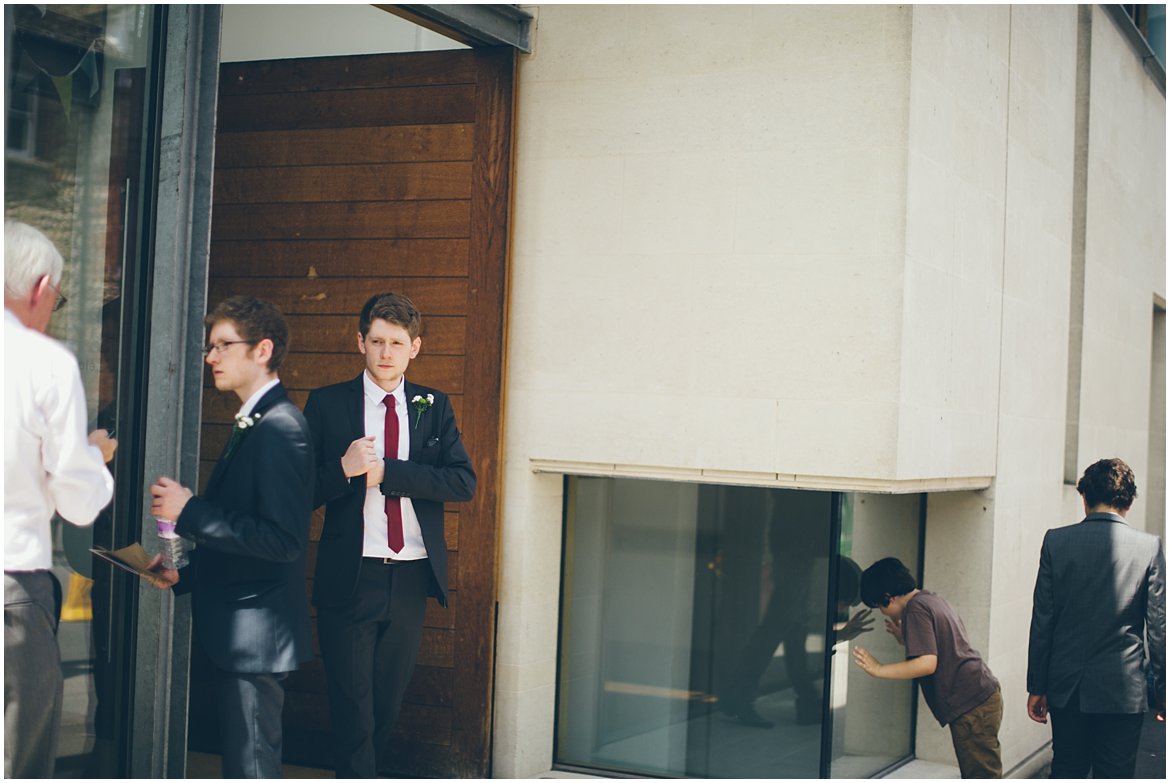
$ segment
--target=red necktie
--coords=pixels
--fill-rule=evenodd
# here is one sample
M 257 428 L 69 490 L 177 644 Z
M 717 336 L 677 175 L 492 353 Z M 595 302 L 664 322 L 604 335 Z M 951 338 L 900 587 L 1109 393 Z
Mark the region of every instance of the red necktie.
M 388 544 L 391 550 L 396 553 L 400 552 L 404 545 L 404 539 L 400 499 L 396 497 L 385 496 L 385 508 L 387 519 L 387 526 Z M 398 417 L 395 411 L 395 400 L 393 394 L 387 394 L 383 400 L 386 410 L 384 433 L 384 455 L 387 460 L 397 459 L 399 439 Z

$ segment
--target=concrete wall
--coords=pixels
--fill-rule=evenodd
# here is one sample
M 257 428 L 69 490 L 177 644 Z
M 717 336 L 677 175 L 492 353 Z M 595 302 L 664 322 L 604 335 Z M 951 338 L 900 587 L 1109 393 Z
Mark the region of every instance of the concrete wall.
M 908 8 L 538 6 L 535 53 L 520 58 L 509 333 L 506 455 L 494 741 L 494 775 L 513 778 L 545 770 L 551 761 L 561 526 L 561 477 L 532 473 L 533 459 L 632 466 L 636 476 L 663 469 L 687 478 L 702 471 L 889 477 L 895 476 L 909 77 Z
M 546 771 L 552 759 L 562 501 L 562 476 L 538 470 L 726 481 L 807 481 L 806 486 L 906 491 L 984 477 L 981 491 L 932 492 L 928 507 L 924 583 L 953 602 L 1005 688 L 1004 766 L 1024 764 L 1049 738 L 1048 729 L 1026 720 L 1024 682 L 1031 589 L 1043 531 L 1079 519 L 1075 493 L 1063 484 L 1073 250 L 1078 9 L 1071 6 L 760 7 L 564 6 L 537 6 L 536 51 L 520 58 L 496 698 L 493 774 L 515 778 Z M 1164 100 L 1104 13 L 1090 8 L 1092 47 L 1085 236 L 1085 307 L 1077 463 L 1117 453 L 1133 463 L 1142 486 L 1165 466 L 1149 465 L 1153 295 L 1164 296 Z M 954 763 L 949 739 L 922 707 L 918 728 L 919 756 Z
M 894 478 L 896 459 L 909 60 L 908 9 L 892 7 L 703 6 L 539 6 L 535 54 L 520 58 L 508 396 L 524 402 L 509 410 L 509 427 L 520 419 L 523 439 L 509 442 L 509 454 L 522 458 L 682 469 Z
M 1076 493 L 1063 482 L 1070 329 L 1080 316 L 1069 307 L 1072 265 L 1074 145 L 1078 11 L 1074 8 L 1013 6 L 993 9 L 916 7 L 914 18 L 914 73 L 939 69 L 917 45 L 957 30 L 989 32 L 966 47 L 977 51 L 987 42 L 988 70 L 1003 84 L 1002 133 L 1007 140 L 997 167 L 1003 170 L 1003 217 L 998 220 L 1002 263 L 998 345 L 989 345 L 998 366 L 997 388 L 984 390 L 995 398 L 995 484 L 985 492 L 931 496 L 928 514 L 926 583 L 951 599 L 1003 687 L 1006 711 L 1001 732 L 1005 769 L 1026 764 L 1050 738 L 1049 729 L 1026 719 L 1027 632 L 1040 543 L 1046 529 L 1078 521 L 1082 514 Z M 1085 233 L 1085 288 L 1080 409 L 1075 412 L 1080 444 L 1076 460 L 1081 469 L 1098 457 L 1120 455 L 1135 468 L 1141 488 L 1147 479 L 1153 295 L 1164 291 L 1164 100 L 1103 11 L 1095 7 L 1087 13 L 1091 28 L 1090 108 Z M 918 757 L 954 763 L 948 734 L 927 720 L 918 721 Z M 972 79 L 956 77 L 944 89 L 967 92 Z M 1144 527 L 1145 513 L 1136 504 L 1130 519 Z M 912 98 L 912 118 L 921 115 Z M 1154 473 L 1164 475 L 1164 457 Z
M 1146 515 L 1142 490 L 1151 484 L 1151 466 L 1147 465 L 1152 323 L 1154 293 L 1165 299 L 1166 246 L 1165 221 L 1165 98 L 1143 72 L 1140 63 L 1105 13 L 1095 6 L 1093 17 L 1085 273 L 1084 358 L 1081 379 L 1080 440 L 1078 465 L 1084 466 L 1102 457 L 1121 456 L 1135 469 L 1140 495 L 1129 515 L 1141 526 Z M 1165 474 L 1165 464 L 1153 467 L 1155 474 Z

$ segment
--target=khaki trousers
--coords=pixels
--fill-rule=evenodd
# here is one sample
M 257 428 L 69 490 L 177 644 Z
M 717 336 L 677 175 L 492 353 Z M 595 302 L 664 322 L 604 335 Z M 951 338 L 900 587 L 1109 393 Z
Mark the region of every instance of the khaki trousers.
M 953 744 L 963 778 L 1002 778 L 1001 750 L 998 736 L 1003 714 L 1002 694 L 998 688 L 983 703 L 951 722 L 950 727 Z

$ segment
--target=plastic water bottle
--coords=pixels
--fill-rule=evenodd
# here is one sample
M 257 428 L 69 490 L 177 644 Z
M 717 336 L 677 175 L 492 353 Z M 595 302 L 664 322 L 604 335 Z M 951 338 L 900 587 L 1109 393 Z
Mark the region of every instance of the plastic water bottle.
M 163 566 L 168 569 L 177 570 L 185 567 L 188 563 L 188 556 L 185 542 L 175 531 L 175 521 L 156 517 L 157 532 L 160 546 L 160 551 L 163 556 Z

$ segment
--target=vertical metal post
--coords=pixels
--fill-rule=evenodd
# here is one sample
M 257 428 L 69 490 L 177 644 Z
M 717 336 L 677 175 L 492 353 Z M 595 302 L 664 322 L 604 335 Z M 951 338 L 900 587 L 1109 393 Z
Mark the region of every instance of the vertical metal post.
M 827 601 L 825 614 L 822 689 L 822 709 L 820 777 L 831 778 L 833 732 L 832 697 L 832 679 L 835 630 L 837 615 L 839 560 L 842 530 L 841 509 L 844 498 L 843 493 L 833 492 L 830 504 L 831 524 L 829 546 L 828 584 L 826 588 Z
M 152 253 L 151 322 L 145 426 L 145 461 L 144 496 L 157 475 L 169 475 L 192 487 L 197 482 L 202 373 L 202 318 L 205 310 L 210 234 L 213 161 L 221 15 L 219 5 L 174 5 L 167 8 L 158 151 L 158 184 Z M 185 777 L 189 656 L 191 637 L 190 598 L 172 596 L 144 583 L 140 592 L 133 704 L 131 777 Z M 142 519 L 143 538 L 155 535 L 150 519 Z

